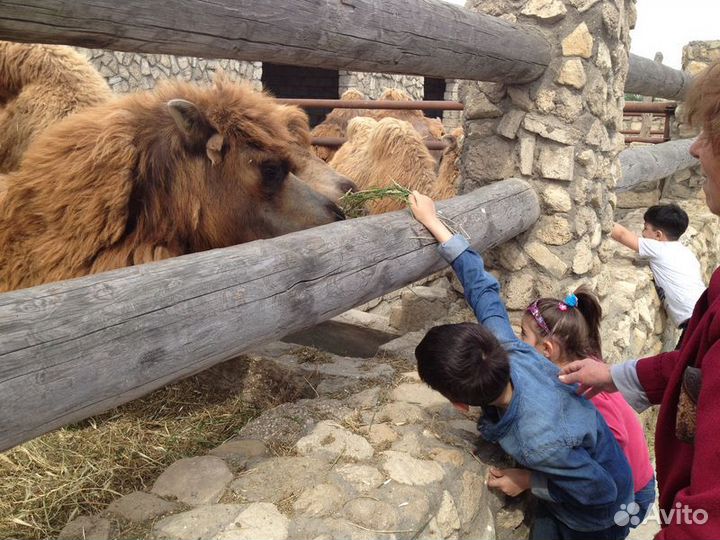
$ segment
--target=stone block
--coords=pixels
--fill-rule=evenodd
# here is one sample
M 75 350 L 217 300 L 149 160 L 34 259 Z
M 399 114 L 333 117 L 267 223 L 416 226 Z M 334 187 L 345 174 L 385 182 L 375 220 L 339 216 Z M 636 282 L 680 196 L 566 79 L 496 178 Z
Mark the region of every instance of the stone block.
M 496 249 L 497 260 L 501 264 L 503 268 L 513 272 L 524 268 L 528 262 L 526 256 L 520 248 L 515 242 L 511 241 L 503 244 Z
M 582 89 L 587 82 L 585 70 L 581 60 L 575 58 L 564 61 L 556 80 L 558 84 L 569 86 L 578 89 Z
M 546 270 L 557 279 L 562 279 L 567 275 L 569 268 L 567 264 L 544 245 L 539 242 L 531 242 L 525 245 L 525 252 L 540 266 Z
M 617 193 L 617 207 L 626 209 L 635 208 L 645 208 L 657 204 L 661 195 L 657 189 L 652 191 L 642 192 L 626 191 Z
M 195 506 L 204 504 L 217 503 L 224 492 L 226 487 L 233 479 L 233 475 L 223 460 L 214 456 L 202 456 L 182 459 L 175 462 L 159 476 L 155 482 L 151 491 L 162 497 L 174 497 L 179 501 L 189 505 Z
M 556 214 L 551 216 L 542 216 L 538 221 L 534 230 L 534 236 L 546 244 L 553 245 L 562 245 L 566 244 L 572 240 L 573 236 L 570 225 L 567 219 L 560 215 Z
M 540 148 L 537 163 L 537 167 L 540 175 L 545 178 L 568 181 L 572 180 L 574 172 L 574 146 L 552 146 L 544 143 Z
M 546 139 L 552 140 L 564 144 L 571 145 L 580 141 L 582 137 L 579 131 L 575 128 L 552 116 L 548 116 L 529 113 L 524 117 L 523 126 L 526 130 L 536 134 Z
M 573 273 L 577 275 L 583 275 L 587 273 L 592 269 L 593 263 L 593 255 L 588 238 L 583 238 L 576 244 L 575 253 L 573 260 Z
M 574 7 L 581 13 L 583 13 L 589 9 L 596 4 L 599 0 L 569 0 L 570 5 Z
M 520 125 L 525 115 L 524 111 L 515 109 L 505 114 L 496 129 L 497 133 L 508 139 L 515 139 Z
M 503 286 L 503 293 L 505 300 L 506 307 L 509 309 L 523 310 L 533 301 L 535 296 L 534 279 L 532 273 L 528 272 L 521 272 L 511 276 L 507 283 Z
M 130 521 L 137 522 L 141 522 L 156 518 L 163 515 L 172 513 L 178 508 L 177 504 L 143 492 L 135 491 L 113 502 L 107 507 L 107 512 L 118 515 Z
M 547 207 L 550 210 L 554 212 L 567 212 L 571 210 L 572 206 L 572 201 L 566 189 L 559 186 L 550 185 L 542 191 L 541 196 L 543 202 Z
M 546 22 L 555 22 L 565 17 L 567 10 L 564 3 L 559 0 L 531 0 L 521 9 L 521 14 L 523 15 L 535 17 Z
M 464 169 L 464 175 L 478 181 L 501 180 L 512 176 L 515 170 L 515 144 L 500 136 L 489 136 L 470 143 L 466 142 Z M 468 136 L 465 141 L 470 141 L 472 136 Z
M 414 331 L 424 328 L 435 320 L 445 316 L 452 300 L 449 295 L 447 290 L 430 287 L 416 286 L 402 292 L 401 305 L 392 309 L 388 323 L 402 333 Z
M 532 175 L 533 170 L 535 146 L 536 146 L 536 138 L 533 136 L 520 136 L 520 147 L 519 151 L 520 157 L 520 168 L 521 174 L 528 176 Z
M 594 41 L 586 24 L 582 22 L 565 38 L 561 42 L 563 56 L 578 56 L 587 59 L 592 56 L 593 45 Z

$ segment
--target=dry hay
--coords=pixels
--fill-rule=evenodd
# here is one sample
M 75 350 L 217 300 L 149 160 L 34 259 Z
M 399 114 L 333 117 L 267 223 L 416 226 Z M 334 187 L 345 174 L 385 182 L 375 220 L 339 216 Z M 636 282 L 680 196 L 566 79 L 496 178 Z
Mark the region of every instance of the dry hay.
M 181 458 L 203 454 L 227 440 L 263 409 L 288 401 L 315 396 L 306 381 L 269 361 L 254 357 L 245 357 L 222 364 L 101 415 L 47 434 L 0 455 L 0 538 L 55 538 L 67 522 L 79 515 L 99 513 L 112 500 L 136 490 L 149 490 L 155 480 L 170 464 Z
M 340 204 L 347 217 L 358 217 L 368 215 L 368 211 L 365 205 L 369 202 L 386 198 L 399 200 L 407 203 L 409 195 L 412 193 L 408 188 L 393 181 L 393 185 L 389 187 L 372 187 L 359 191 L 347 193 L 340 198 Z

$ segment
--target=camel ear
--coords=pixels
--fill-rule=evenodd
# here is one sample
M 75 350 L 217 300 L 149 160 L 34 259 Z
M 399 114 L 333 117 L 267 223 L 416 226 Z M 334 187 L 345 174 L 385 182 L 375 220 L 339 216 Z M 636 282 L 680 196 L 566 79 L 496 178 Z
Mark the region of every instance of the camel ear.
M 171 116 L 182 133 L 191 138 L 198 131 L 206 127 L 208 123 L 204 116 L 194 103 L 183 99 L 174 99 L 167 102 L 167 106 Z
M 167 102 L 168 111 L 179 129 L 189 142 L 191 146 L 199 151 L 203 148 L 214 166 L 220 162 L 223 138 L 210 124 L 203 113 L 199 110 L 197 106 L 191 102 L 183 99 L 174 99 Z

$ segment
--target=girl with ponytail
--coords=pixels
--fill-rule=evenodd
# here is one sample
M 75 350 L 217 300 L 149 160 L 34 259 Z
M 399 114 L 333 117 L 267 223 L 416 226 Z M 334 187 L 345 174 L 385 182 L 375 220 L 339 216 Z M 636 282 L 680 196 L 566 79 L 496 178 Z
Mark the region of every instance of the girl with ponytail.
M 521 339 L 560 368 L 576 360 L 588 358 L 603 362 L 600 332 L 602 309 L 596 296 L 587 286 L 581 286 L 563 300 L 552 298 L 540 298 L 529 305 L 521 321 Z M 634 411 L 619 393 L 600 392 L 591 399 L 610 428 L 627 458 L 633 473 L 636 506 L 627 510 L 633 526 L 641 523 L 655 497 L 654 471 L 649 456 L 649 452 L 643 429 Z

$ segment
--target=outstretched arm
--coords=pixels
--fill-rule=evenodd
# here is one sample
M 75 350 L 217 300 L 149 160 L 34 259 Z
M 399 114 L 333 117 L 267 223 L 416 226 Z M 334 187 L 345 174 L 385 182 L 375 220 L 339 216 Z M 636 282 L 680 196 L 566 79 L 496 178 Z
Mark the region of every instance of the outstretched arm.
M 441 244 L 440 249 L 442 255 L 451 265 L 463 286 L 465 297 L 480 323 L 484 324 L 501 341 L 512 341 L 517 339 L 510 323 L 508 315 L 499 295 L 500 287 L 498 282 L 492 275 L 485 271 L 482 257 L 470 248 L 466 240 L 461 236 L 452 234 L 437 216 L 434 202 L 428 197 L 414 190 L 409 199 L 411 209 L 416 219 L 428 229 Z
M 409 204 L 414 217 L 430 231 L 438 242 L 442 244 L 448 241 L 453 235 L 438 217 L 434 202 L 431 198 L 414 190 L 409 197 Z
M 622 244 L 636 252 L 639 252 L 639 241 L 638 236 L 623 226 L 617 223 L 615 223 L 611 232 L 611 237 Z

